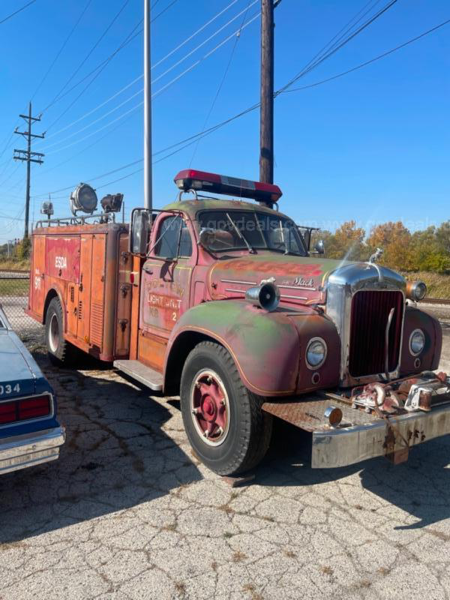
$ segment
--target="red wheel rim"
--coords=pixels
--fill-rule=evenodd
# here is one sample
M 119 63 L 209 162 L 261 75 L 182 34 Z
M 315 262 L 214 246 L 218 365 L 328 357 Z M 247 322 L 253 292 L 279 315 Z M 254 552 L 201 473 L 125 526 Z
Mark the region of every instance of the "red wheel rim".
M 225 387 L 220 377 L 214 371 L 205 369 L 199 372 L 194 379 L 191 389 L 191 414 L 197 432 L 205 443 L 212 446 L 217 446 L 223 443 L 229 431 L 229 404 L 228 395 Z

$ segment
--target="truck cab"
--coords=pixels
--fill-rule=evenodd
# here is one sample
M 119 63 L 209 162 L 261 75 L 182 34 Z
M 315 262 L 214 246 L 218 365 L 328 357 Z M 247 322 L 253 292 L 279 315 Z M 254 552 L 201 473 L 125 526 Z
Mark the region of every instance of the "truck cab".
M 312 467 L 337 467 L 384 454 L 396 462 L 406 459 L 410 446 L 450 432 L 450 379 L 444 374 L 434 374 L 439 365 L 442 337 L 439 322 L 416 307 L 427 291 L 420 281 L 408 285 L 402 276 L 373 262 L 354 263 L 331 260 L 312 254 L 296 223 L 277 209 L 281 191 L 277 186 L 188 169 L 177 174 L 174 181 L 180 190 L 179 200 L 158 211 L 134 209 L 130 227 L 104 215 L 89 224 L 72 219 L 38 226 L 33 235 L 33 276 L 28 313 L 45 324 L 48 352 L 55 362 L 67 362 L 76 347 L 112 364 L 151 389 L 169 395 L 180 395 L 184 426 L 193 450 L 206 465 L 221 475 L 235 475 L 253 468 L 262 459 L 270 442 L 273 417 L 281 418 L 313 434 Z M 211 197 L 211 193 L 235 196 L 234 200 Z

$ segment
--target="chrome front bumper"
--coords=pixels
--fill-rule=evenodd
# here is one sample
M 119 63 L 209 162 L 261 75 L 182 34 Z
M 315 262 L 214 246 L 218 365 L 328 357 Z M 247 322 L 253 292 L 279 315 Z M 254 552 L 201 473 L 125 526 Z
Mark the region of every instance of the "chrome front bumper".
M 416 412 L 394 417 L 389 417 L 390 427 L 384 419 L 377 419 L 370 423 L 355 426 L 321 429 L 313 432 L 312 447 L 312 468 L 335 468 L 354 464 L 372 458 L 382 456 L 394 457 L 394 462 L 402 462 L 407 459 L 407 449 L 419 444 L 450 433 L 450 402 L 437 405 L 433 406 L 431 412 Z M 400 460 L 395 460 L 396 453 Z
M 64 427 L 56 428 L 8 438 L 0 439 L 0 475 L 55 460 L 59 458 L 60 447 L 65 443 L 65 431 Z

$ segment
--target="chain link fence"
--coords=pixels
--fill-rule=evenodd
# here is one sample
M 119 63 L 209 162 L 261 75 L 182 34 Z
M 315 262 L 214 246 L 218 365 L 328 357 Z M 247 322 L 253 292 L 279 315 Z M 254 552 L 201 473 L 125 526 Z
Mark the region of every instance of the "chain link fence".
M 13 329 L 22 337 L 33 331 L 38 331 L 41 327 L 36 321 L 25 314 L 25 310 L 28 304 L 28 294 L 30 279 L 30 272 L 24 271 L 0 270 L 0 303 Z

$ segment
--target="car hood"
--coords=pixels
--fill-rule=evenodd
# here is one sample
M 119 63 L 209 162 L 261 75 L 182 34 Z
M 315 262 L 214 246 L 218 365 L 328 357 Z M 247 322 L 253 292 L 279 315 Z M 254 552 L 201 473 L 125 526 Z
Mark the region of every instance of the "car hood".
M 37 384 L 44 380 L 43 375 L 38 366 L 15 333 L 9 330 L 0 330 L 0 401 L 6 399 L 34 394 L 36 391 Z
M 264 280 L 271 280 L 279 287 L 282 302 L 298 304 L 308 304 L 323 303 L 325 299 L 325 283 L 330 274 L 345 263 L 343 261 L 313 257 L 302 257 L 266 252 L 255 255 L 246 255 L 218 261 L 212 267 L 209 274 L 209 292 L 213 300 L 229 297 L 240 297 L 250 287 L 258 285 Z

